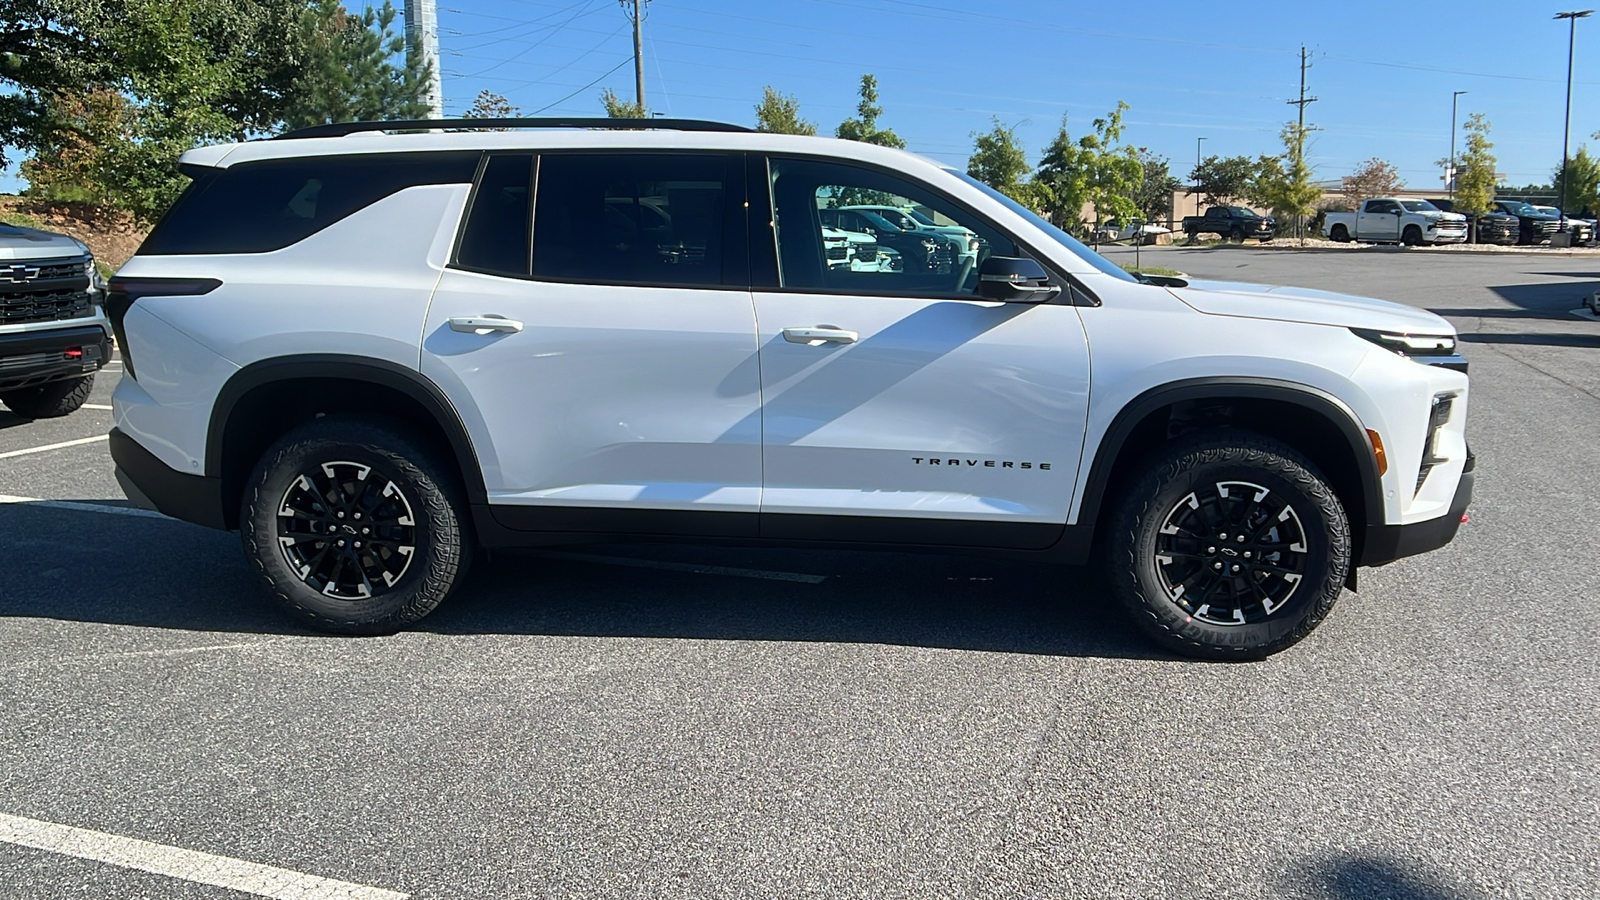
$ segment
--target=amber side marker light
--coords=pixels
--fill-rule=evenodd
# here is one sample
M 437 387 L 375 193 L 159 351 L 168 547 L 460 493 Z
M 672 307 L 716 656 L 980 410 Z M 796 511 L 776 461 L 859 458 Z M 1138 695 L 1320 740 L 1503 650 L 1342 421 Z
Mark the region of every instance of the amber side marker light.
M 1378 432 L 1367 428 L 1366 433 L 1372 446 L 1375 460 L 1380 477 L 1387 473 L 1388 463 L 1382 440 Z

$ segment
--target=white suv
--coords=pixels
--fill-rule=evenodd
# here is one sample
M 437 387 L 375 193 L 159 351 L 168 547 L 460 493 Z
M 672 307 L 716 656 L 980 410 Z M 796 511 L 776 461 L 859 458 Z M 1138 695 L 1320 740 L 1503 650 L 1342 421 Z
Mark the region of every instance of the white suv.
M 1178 652 L 1215 658 L 1257 658 L 1295 644 L 1326 615 L 1358 565 L 1378 565 L 1450 542 L 1470 497 L 1473 461 L 1463 434 L 1469 383 L 1448 322 L 1408 306 L 1306 290 L 1133 278 L 1030 211 L 961 173 L 916 155 L 877 146 L 674 120 L 470 121 L 324 126 L 272 140 L 191 150 L 181 163 L 194 182 L 112 283 L 109 304 L 128 372 L 116 390 L 112 453 L 130 498 L 169 515 L 241 533 L 253 565 L 286 608 L 321 627 L 348 632 L 389 632 L 427 615 L 462 581 L 475 547 L 549 545 L 619 538 L 966 553 L 1109 567 L 1116 594 L 1150 635 Z M 828 264 L 823 213 L 856 196 L 934 211 L 979 236 L 981 259 L 867 271 Z M 521 131 L 441 131 L 511 123 Z

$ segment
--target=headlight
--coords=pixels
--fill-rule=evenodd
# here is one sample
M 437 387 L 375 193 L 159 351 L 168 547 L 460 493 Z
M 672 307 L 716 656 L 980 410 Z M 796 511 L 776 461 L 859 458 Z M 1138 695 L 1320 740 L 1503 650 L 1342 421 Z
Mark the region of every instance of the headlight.
M 1455 335 L 1414 334 L 1351 328 L 1352 333 L 1401 356 L 1419 363 L 1449 368 L 1464 372 L 1468 369 L 1467 361 L 1457 353 L 1457 341 Z

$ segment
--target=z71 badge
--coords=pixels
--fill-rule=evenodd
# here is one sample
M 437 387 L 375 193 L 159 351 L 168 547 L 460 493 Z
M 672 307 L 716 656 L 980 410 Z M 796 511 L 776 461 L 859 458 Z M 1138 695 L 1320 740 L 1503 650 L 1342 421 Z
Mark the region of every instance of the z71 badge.
M 913 463 L 917 465 L 981 467 L 1012 469 L 1026 469 L 1049 470 L 1053 467 L 1051 463 L 1045 462 L 1011 461 L 1005 460 L 954 458 L 912 457 Z

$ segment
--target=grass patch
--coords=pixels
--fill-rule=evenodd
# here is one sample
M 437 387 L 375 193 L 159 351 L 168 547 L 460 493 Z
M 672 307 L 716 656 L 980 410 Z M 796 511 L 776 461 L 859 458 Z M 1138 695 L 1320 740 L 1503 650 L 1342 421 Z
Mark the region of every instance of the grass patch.
M 1171 268 L 1158 266 L 1142 267 L 1123 266 L 1124 270 L 1132 274 L 1141 274 L 1155 276 L 1178 277 L 1184 277 L 1184 273 Z
M 0 222 L 10 225 L 39 230 L 50 230 L 47 224 L 40 218 L 14 210 L 0 210 Z

